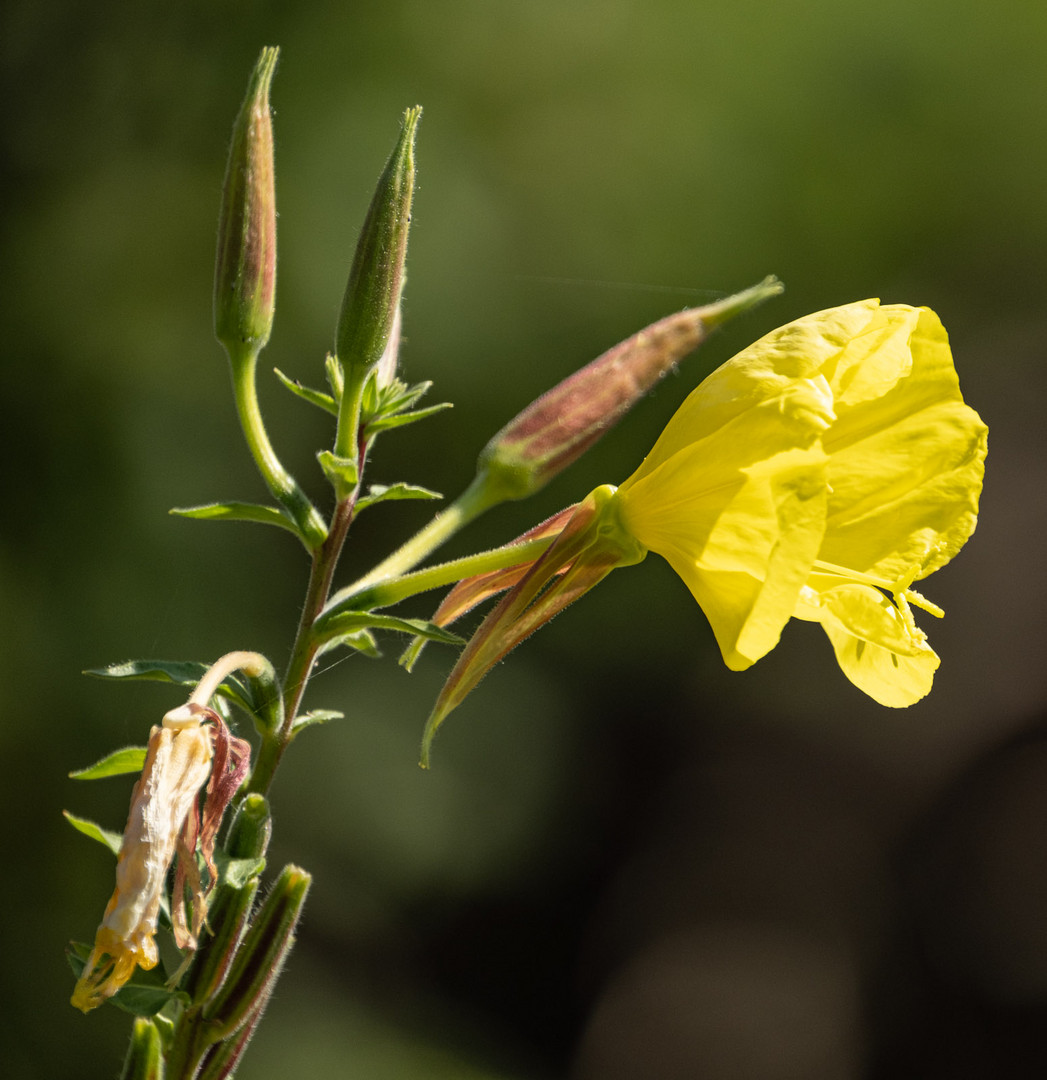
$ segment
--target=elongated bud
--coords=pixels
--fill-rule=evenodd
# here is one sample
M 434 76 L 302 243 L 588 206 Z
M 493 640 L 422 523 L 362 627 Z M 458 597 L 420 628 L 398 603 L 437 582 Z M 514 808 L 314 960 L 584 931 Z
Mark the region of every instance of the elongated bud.
M 119 1080 L 163 1080 L 164 1073 L 160 1033 L 152 1020 L 140 1017 L 135 1017 L 128 1053 Z
M 222 885 L 217 891 L 208 916 L 212 934 L 199 951 L 185 988 L 196 1001 L 203 1001 L 213 996 L 224 980 L 246 930 L 258 888 L 258 876 L 252 876 L 240 887 L 230 884 Z M 226 850 L 230 859 L 239 860 L 261 859 L 266 852 L 271 832 L 271 820 L 267 800 L 261 795 L 253 793 L 244 797 L 231 826 Z
M 497 494 L 498 499 L 519 499 L 534 493 L 588 449 L 684 357 L 704 341 L 711 329 L 783 290 L 776 278 L 770 277 L 758 285 L 712 305 L 685 310 L 654 323 L 609 350 L 539 398 L 492 438 L 480 455 L 478 473 Z
M 225 983 L 205 1009 L 205 1016 L 214 1040 L 226 1039 L 256 1017 L 267 1001 L 294 940 L 294 931 L 311 882 L 311 875 L 297 867 L 290 865 L 284 868 L 244 937 Z
M 224 184 L 219 229 L 214 292 L 215 334 L 234 356 L 245 349 L 256 354 L 268 341 L 272 325 L 275 299 L 276 249 L 276 220 L 272 131 L 269 102 L 270 85 L 278 54 L 277 48 L 264 48 L 256 64 L 242 108 L 235 122 Z
M 351 384 L 377 364 L 386 348 L 396 317 L 402 289 L 415 174 L 414 146 L 417 127 L 422 110 L 417 106 L 406 111 L 399 140 L 378 183 L 359 238 L 336 329 L 336 353 L 344 369 L 347 384 Z
M 400 138 L 377 185 L 359 238 L 336 330 L 336 353 L 344 378 L 334 450 L 317 455 L 340 500 L 347 496 L 359 479 L 359 454 L 358 435 L 363 394 L 367 377 L 379 364 L 394 334 L 398 334 L 398 313 L 404 278 L 404 270 L 414 185 L 414 142 L 422 108 L 417 106 L 405 111 Z
M 232 823 L 226 847 L 230 858 L 254 858 L 264 856 L 270 839 L 272 828 L 268 802 L 263 795 L 252 793 L 245 796 Z

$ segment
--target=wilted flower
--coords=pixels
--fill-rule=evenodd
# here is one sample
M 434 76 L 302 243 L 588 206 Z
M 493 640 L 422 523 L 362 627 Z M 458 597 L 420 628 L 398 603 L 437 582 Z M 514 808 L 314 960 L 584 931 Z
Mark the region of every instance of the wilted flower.
M 449 678 L 427 726 L 423 758 L 438 725 L 498 658 L 582 592 L 615 566 L 638 561 L 647 548 L 662 555 L 682 577 L 707 615 L 728 667 L 743 670 L 772 649 L 792 616 L 822 623 L 846 677 L 884 706 L 908 706 L 927 694 L 939 661 L 912 617 L 911 606 L 942 614 L 911 587 L 950 560 L 975 529 L 988 430 L 961 396 L 945 330 L 932 311 L 868 300 L 813 314 L 770 333 L 712 373 L 684 402 L 640 467 L 617 489 L 601 488 L 581 504 L 558 538 L 533 566 L 520 568 L 511 590 L 479 628 Z
M 192 700 L 166 714 L 161 725 L 151 729 L 143 772 L 132 793 L 131 806 L 117 862 L 116 886 L 96 934 L 95 943 L 72 995 L 72 1004 L 86 1013 L 101 1004 L 127 983 L 137 966 L 150 970 L 159 960 L 155 937 L 159 910 L 169 868 L 177 855 L 171 909 L 172 926 L 178 948 L 193 948 L 206 913 L 206 896 L 195 861 L 198 850 L 209 868 L 211 888 L 218 878 L 213 856 L 217 831 L 227 806 L 246 775 L 249 762 L 249 743 L 232 735 L 220 716 L 213 710 Z M 193 900 L 192 929 L 185 915 L 185 887 L 189 884 Z M 202 813 L 198 810 L 198 795 L 206 783 L 207 795 Z

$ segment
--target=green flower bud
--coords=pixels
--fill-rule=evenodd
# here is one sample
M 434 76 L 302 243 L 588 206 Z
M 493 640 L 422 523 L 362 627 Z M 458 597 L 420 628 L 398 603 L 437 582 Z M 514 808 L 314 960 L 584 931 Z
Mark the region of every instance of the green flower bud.
M 244 937 L 225 982 L 213 999 L 205 1006 L 204 1017 L 208 1024 L 210 1037 L 216 1041 L 227 1039 L 256 1018 L 266 1003 L 294 940 L 294 931 L 311 883 L 311 875 L 297 867 L 290 865 L 284 868 Z
M 256 354 L 268 341 L 272 325 L 275 300 L 276 252 L 276 220 L 272 131 L 269 101 L 269 89 L 278 54 L 277 48 L 264 48 L 254 69 L 243 104 L 235 122 L 223 190 L 218 239 L 214 292 L 214 315 L 216 336 L 234 356 L 245 349 Z
M 358 437 L 363 391 L 368 376 L 379 364 L 393 336 L 398 333 L 398 312 L 404 280 L 404 270 L 414 185 L 414 142 L 422 109 L 416 106 L 405 112 L 400 138 L 377 185 L 359 238 L 336 330 L 336 355 L 344 375 L 344 387 L 339 405 L 338 426 L 334 450 L 318 456 L 340 499 L 347 496 L 358 480 Z
M 210 906 L 208 920 L 213 934 L 199 949 L 185 989 L 196 1001 L 204 1001 L 213 996 L 225 979 L 247 927 L 259 885 L 258 877 L 251 877 L 241 889 L 229 884 L 220 886 Z M 271 834 L 271 820 L 268 803 L 264 796 L 252 793 L 244 797 L 231 826 L 227 846 L 230 859 L 251 859 L 264 857 Z
M 491 439 L 479 456 L 478 474 L 493 499 L 519 499 L 533 494 L 588 449 L 685 356 L 703 342 L 712 328 L 781 291 L 780 282 L 770 277 L 758 285 L 710 306 L 682 311 L 650 325 L 597 358 L 536 400 Z
M 415 174 L 414 145 L 421 107 L 406 110 L 399 140 L 378 183 L 359 238 L 336 329 L 336 354 L 343 367 L 347 384 L 359 381 L 378 363 L 386 349 L 397 313 L 402 289 Z
M 251 858 L 264 856 L 271 835 L 272 827 L 268 803 L 265 797 L 255 792 L 245 796 L 232 823 L 226 848 L 231 858 Z

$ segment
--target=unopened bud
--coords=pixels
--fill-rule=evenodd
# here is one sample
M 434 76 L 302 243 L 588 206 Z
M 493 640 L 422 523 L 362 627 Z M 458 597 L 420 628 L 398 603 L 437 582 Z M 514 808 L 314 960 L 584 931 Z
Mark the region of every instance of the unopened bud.
M 243 799 L 231 825 L 226 847 L 229 858 L 257 858 L 265 855 L 271 835 L 272 827 L 268 802 L 264 796 L 256 793 L 249 793 Z
M 323 451 L 317 456 L 340 501 L 347 498 L 359 481 L 359 452 L 358 439 L 364 391 L 368 376 L 379 366 L 394 334 L 398 334 L 398 314 L 402 290 L 414 183 L 414 142 L 422 108 L 417 106 L 405 111 L 400 138 L 377 185 L 359 238 L 336 330 L 336 354 L 345 381 L 339 407 L 334 451 Z
M 678 362 L 703 342 L 712 328 L 781 291 L 781 284 L 771 276 L 760 284 L 717 303 L 668 316 L 618 344 L 536 400 L 491 439 L 480 455 L 478 472 L 501 499 L 523 498 L 537 491 L 596 442 L 608 430 Z
M 272 130 L 268 92 L 278 56 L 277 48 L 264 48 L 256 63 L 241 110 L 235 122 L 224 184 L 219 229 L 214 292 L 215 334 L 234 357 L 246 349 L 256 354 L 267 343 L 273 322 L 276 266 L 276 220 Z
M 345 374 L 347 386 L 359 382 L 382 358 L 394 327 L 402 289 L 414 183 L 414 142 L 422 108 L 414 107 L 405 112 L 400 138 L 378 183 L 359 238 L 336 330 L 336 352 Z
M 202 1001 L 212 997 L 224 980 L 248 925 L 258 887 L 258 876 L 252 876 L 240 888 L 227 883 L 218 889 L 209 910 L 208 920 L 213 934 L 199 949 L 185 988 L 195 1000 Z M 245 796 L 233 820 L 226 845 L 229 858 L 242 860 L 259 859 L 266 853 L 271 833 L 271 819 L 267 800 L 260 794 L 253 793 Z
M 216 1041 L 226 1039 L 255 1017 L 264 1006 L 278 978 L 287 955 L 293 945 L 295 928 L 311 883 L 311 875 L 296 866 L 287 866 L 281 873 L 254 919 L 241 944 L 227 978 L 215 997 L 206 1005 L 205 1014 L 211 1035 Z

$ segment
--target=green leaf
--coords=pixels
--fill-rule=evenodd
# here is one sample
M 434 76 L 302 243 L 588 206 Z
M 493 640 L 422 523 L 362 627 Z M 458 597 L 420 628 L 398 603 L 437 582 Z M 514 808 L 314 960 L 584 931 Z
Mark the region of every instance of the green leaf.
M 142 771 L 147 752 L 147 747 L 126 747 L 115 751 L 94 764 L 83 769 L 68 773 L 69 778 L 88 780 Z
M 173 515 L 198 520 L 214 520 L 261 523 L 278 527 L 291 532 L 301 540 L 303 535 L 298 525 L 284 509 L 265 505 L 234 501 L 222 503 L 211 503 L 193 507 L 172 508 L 169 513 Z
M 415 637 L 399 658 L 398 662 L 408 673 L 412 672 L 414 667 L 424 648 L 426 643 L 426 639 L 420 637 Z
M 144 985 L 135 977 L 125 985 L 109 1000 L 113 1005 L 130 1014 L 142 1017 L 150 1017 L 159 1012 L 172 1000 L 178 1000 L 188 1005 L 190 1001 L 189 995 L 184 992 L 170 989 L 162 985 L 158 986 Z
M 282 373 L 278 368 L 274 368 L 274 372 L 284 387 L 297 396 L 331 414 L 337 416 L 338 406 L 334 398 L 329 394 L 303 386 L 299 381 L 291 379 Z
M 100 678 L 156 681 L 183 685 L 195 685 L 203 676 L 207 670 L 207 665 L 201 662 L 189 661 L 180 661 L 148 660 L 142 659 L 113 664 L 100 668 L 86 669 L 83 673 L 87 675 Z
M 298 717 L 292 727 L 292 735 L 297 735 L 301 730 L 337 719 L 343 719 L 345 714 L 339 711 L 318 709 L 307 712 Z
M 382 629 L 405 633 L 447 644 L 464 645 L 464 639 L 427 620 L 406 618 L 371 612 L 346 612 L 320 619 L 315 625 L 316 634 L 325 644 L 337 637 L 362 629 Z
M 403 411 L 411 406 L 427 393 L 433 384 L 431 380 L 423 381 L 413 385 L 409 386 L 398 378 L 394 379 L 382 389 L 379 403 L 374 412 L 375 416 L 382 414 L 389 414 Z
M 442 494 L 420 486 L 401 482 L 388 486 L 376 484 L 369 486 L 367 495 L 357 501 L 355 509 L 357 513 L 368 507 L 383 501 L 396 500 L 410 500 L 439 499 L 443 498 Z
M 407 412 L 432 386 L 431 380 L 409 386 L 397 378 L 379 390 L 372 381 L 367 384 L 370 395 L 365 395 L 362 416 L 362 428 L 367 439 L 382 431 L 412 423 L 451 407 L 451 403 L 444 403 L 411 412 Z
M 386 430 L 407 425 L 453 407 L 452 403 L 447 402 L 408 412 L 380 416 L 366 424 L 366 434 L 370 436 Z
M 317 453 L 317 458 L 325 475 L 337 491 L 341 488 L 352 489 L 359 480 L 359 469 L 358 462 L 350 458 L 341 457 L 328 450 Z
M 114 855 L 118 855 L 121 847 L 122 839 L 121 834 L 107 830 L 93 822 L 76 816 L 66 811 L 62 811 L 64 817 L 76 830 L 107 847 Z
M 231 858 L 224 852 L 220 850 L 215 852 L 215 861 L 218 872 L 218 885 L 227 885 L 238 890 L 244 888 L 250 879 L 259 875 L 264 871 L 267 860 L 263 857 Z
M 419 619 L 404 618 L 388 615 L 372 614 L 368 615 L 369 624 L 375 628 L 392 630 L 422 637 L 446 644 L 460 645 L 465 643 L 465 639 L 430 621 Z
M 336 401 L 340 401 L 344 391 L 344 371 L 336 355 L 328 353 L 325 359 L 325 372 L 327 380 Z
M 374 636 L 368 629 L 356 629 L 324 642 L 320 650 L 320 654 L 331 651 L 335 648 L 343 646 L 360 653 L 372 659 L 378 659 L 382 655 Z
M 190 686 L 195 686 L 209 669 L 209 665 L 193 661 L 133 660 L 98 668 L 85 670 L 83 674 L 104 679 L 155 681 Z M 232 674 L 223 681 L 217 692 L 255 718 L 258 714 L 259 707 L 266 703 L 256 703 L 249 684 L 246 679 L 237 674 Z

